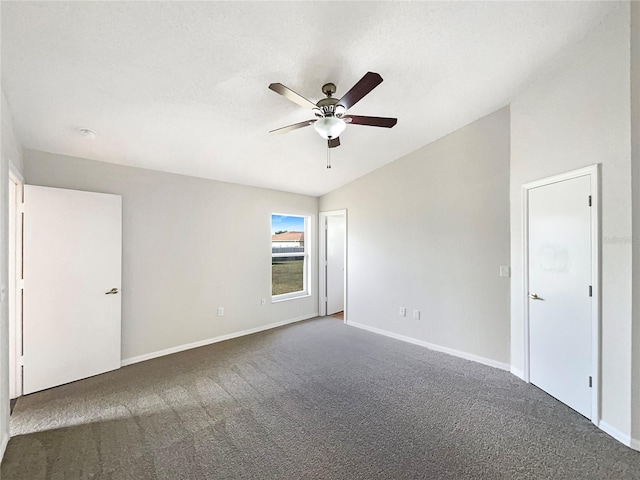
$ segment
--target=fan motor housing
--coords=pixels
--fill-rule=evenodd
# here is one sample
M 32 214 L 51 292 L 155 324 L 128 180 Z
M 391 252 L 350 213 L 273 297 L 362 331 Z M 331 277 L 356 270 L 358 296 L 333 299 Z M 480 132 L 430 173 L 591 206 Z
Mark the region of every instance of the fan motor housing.
M 320 100 L 316 103 L 317 107 L 321 110 L 325 116 L 333 116 L 335 111 L 335 106 L 338 102 L 338 99 L 327 97 L 329 98 L 324 98 Z

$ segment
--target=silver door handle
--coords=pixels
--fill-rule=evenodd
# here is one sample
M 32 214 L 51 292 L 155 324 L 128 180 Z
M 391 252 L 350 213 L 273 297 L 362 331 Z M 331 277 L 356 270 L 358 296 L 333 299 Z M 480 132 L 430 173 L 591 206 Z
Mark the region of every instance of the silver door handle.
M 529 298 L 535 300 L 541 300 L 543 299 L 536 294 L 534 293 L 529 293 Z
M 115 294 L 119 293 L 117 288 L 113 287 L 110 291 L 104 293 L 108 295 L 109 294 Z

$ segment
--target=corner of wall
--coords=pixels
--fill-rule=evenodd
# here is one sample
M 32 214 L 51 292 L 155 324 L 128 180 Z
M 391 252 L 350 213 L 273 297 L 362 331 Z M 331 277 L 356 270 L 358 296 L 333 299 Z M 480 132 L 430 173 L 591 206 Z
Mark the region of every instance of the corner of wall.
M 632 448 L 640 451 L 640 3 L 631 1 L 630 30 L 630 42 L 631 48 L 630 57 L 631 125 L 631 160 L 632 198 L 632 298 L 632 401 L 632 416 L 631 435 Z
M 11 162 L 16 169 L 21 173 L 23 172 L 23 162 L 22 147 L 15 132 L 13 114 L 8 100 L 3 89 L 0 88 L 0 101 L 1 139 L 3 162 Z

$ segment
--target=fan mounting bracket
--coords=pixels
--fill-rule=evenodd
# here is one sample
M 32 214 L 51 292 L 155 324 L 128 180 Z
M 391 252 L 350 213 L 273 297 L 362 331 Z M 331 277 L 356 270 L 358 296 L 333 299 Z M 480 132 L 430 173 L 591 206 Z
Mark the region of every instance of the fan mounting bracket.
M 327 83 L 322 86 L 322 91 L 327 97 L 331 98 L 334 93 L 336 92 L 336 85 L 332 83 Z

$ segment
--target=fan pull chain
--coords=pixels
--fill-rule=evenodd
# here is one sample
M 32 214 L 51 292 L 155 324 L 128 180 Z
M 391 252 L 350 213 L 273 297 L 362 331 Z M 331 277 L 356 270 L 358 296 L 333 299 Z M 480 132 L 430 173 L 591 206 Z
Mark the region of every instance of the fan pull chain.
M 330 155 L 331 150 L 328 144 L 327 146 L 327 169 L 331 169 L 331 153 Z

